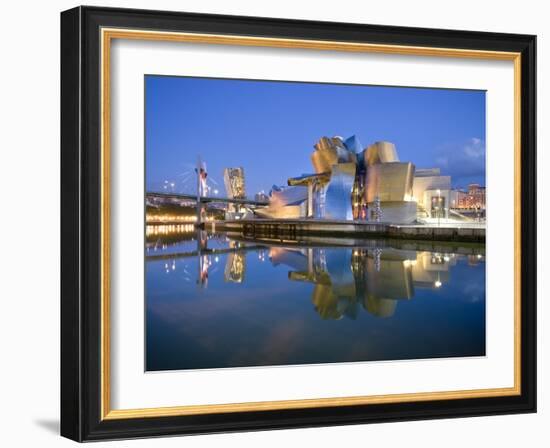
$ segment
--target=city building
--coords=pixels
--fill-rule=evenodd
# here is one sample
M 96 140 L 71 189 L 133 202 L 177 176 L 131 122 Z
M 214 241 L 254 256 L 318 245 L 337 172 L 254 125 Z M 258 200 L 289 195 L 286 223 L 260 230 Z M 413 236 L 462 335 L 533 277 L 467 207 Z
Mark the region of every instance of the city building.
M 486 188 L 474 183 L 468 186 L 468 190 L 466 191 L 458 189 L 451 191 L 451 213 L 460 216 L 469 220 L 482 221 L 486 219 Z
M 241 167 L 234 168 L 224 168 L 224 183 L 228 199 L 245 199 L 246 195 L 244 169 Z M 239 219 L 242 217 L 241 208 L 238 204 L 233 204 L 229 203 L 227 207 L 226 219 Z
M 255 201 L 260 202 L 269 202 L 270 197 L 269 196 L 269 195 L 264 192 L 263 190 L 255 194 L 254 199 Z
M 471 209 L 484 210 L 486 207 L 486 188 L 474 183 L 468 186 L 468 191 L 463 193 L 460 198 L 457 208 L 466 209 Z
M 244 170 L 241 166 L 236 168 L 224 168 L 224 183 L 226 191 L 228 198 L 233 199 L 242 199 L 246 198 L 245 181 Z
M 468 193 L 460 189 L 452 189 L 450 193 L 450 208 L 456 210 L 461 209 L 464 202 L 464 199 L 467 194 Z

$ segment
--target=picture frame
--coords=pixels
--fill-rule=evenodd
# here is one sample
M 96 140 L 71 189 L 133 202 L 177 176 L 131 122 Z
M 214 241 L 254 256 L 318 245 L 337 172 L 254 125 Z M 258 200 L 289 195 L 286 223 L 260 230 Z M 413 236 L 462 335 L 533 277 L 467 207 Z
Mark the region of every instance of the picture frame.
M 526 35 L 355 24 L 92 7 L 78 7 L 61 13 L 61 435 L 79 442 L 96 440 L 306 427 L 536 412 L 536 40 L 536 36 Z M 439 57 L 455 59 L 508 61 L 513 63 L 514 83 L 509 93 L 514 99 L 514 179 L 507 180 L 514 189 L 513 253 L 508 261 L 514 264 L 514 288 L 509 293 L 514 302 L 513 341 L 513 386 L 464 390 L 351 396 L 216 404 L 118 409 L 111 408 L 111 286 L 116 280 L 110 271 L 111 247 L 116 236 L 109 231 L 112 213 L 110 190 L 112 180 L 111 163 L 111 44 L 116 40 L 183 42 L 217 46 L 234 45 L 259 51 L 266 48 L 369 54 Z

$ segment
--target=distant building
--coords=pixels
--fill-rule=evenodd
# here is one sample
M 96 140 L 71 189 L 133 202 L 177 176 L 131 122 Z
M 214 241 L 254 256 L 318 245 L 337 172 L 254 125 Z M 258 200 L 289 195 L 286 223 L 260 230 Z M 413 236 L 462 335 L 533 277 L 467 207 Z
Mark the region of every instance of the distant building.
M 224 168 L 224 183 L 228 199 L 246 199 L 245 181 L 244 170 L 241 166 L 236 168 Z M 228 204 L 226 218 L 229 219 L 237 219 L 241 218 L 241 207 L 237 204 Z
M 268 194 L 267 194 L 263 191 L 259 191 L 261 192 L 256 193 L 254 199 L 258 202 L 268 202 L 270 198 Z
M 486 188 L 481 186 L 478 184 L 470 184 L 468 187 L 468 192 L 465 196 L 463 201 L 464 205 L 464 208 L 479 209 L 486 209 Z
M 467 191 L 461 190 L 453 190 L 453 195 L 452 208 L 469 211 L 485 210 L 486 206 L 486 188 L 474 183 L 469 185 Z
M 227 194 L 228 197 L 232 199 L 242 199 L 246 198 L 245 181 L 244 170 L 241 166 L 237 168 L 224 168 L 224 183 Z

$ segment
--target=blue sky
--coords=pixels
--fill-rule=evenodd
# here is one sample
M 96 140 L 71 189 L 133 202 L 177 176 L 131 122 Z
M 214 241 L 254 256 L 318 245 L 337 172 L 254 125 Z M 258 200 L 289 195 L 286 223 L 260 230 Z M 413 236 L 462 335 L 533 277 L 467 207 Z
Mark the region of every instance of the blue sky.
M 355 134 L 365 147 L 375 141 L 385 140 L 395 143 L 401 161 L 411 161 L 419 168 L 441 167 L 442 174 L 451 174 L 453 187 L 466 187 L 471 181 L 485 185 L 485 92 L 481 91 L 352 85 L 153 76 L 145 76 L 146 182 L 147 190 L 159 190 L 165 180 L 175 183 L 175 191 L 192 192 L 193 184 L 191 172 L 199 155 L 206 163 L 213 188 L 216 182 L 223 194 L 223 168 L 241 166 L 245 169 L 247 195 L 252 196 L 260 190 L 269 191 L 273 185 L 286 185 L 287 178 L 313 172 L 310 156 L 319 137 L 339 135 L 345 138 Z

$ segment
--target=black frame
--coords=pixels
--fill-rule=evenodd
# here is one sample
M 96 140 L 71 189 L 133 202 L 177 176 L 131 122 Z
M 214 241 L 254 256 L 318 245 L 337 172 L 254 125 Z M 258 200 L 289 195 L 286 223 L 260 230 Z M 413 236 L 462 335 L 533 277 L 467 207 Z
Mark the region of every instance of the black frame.
M 524 35 L 324 22 L 91 7 L 78 7 L 61 13 L 61 418 L 61 435 L 79 441 L 286 428 L 518 413 L 536 412 L 536 95 L 536 36 Z M 517 52 L 521 53 L 521 327 L 521 395 L 402 403 L 360 405 L 287 410 L 111 420 L 100 420 L 100 259 L 100 98 L 100 27 L 116 27 L 269 37 L 374 43 Z

